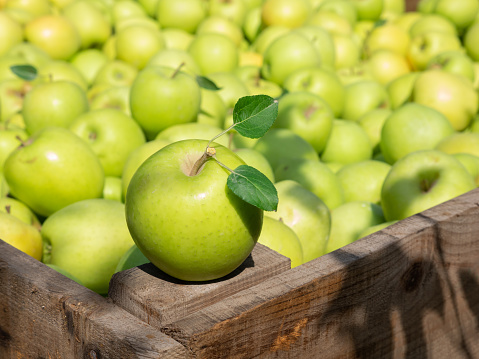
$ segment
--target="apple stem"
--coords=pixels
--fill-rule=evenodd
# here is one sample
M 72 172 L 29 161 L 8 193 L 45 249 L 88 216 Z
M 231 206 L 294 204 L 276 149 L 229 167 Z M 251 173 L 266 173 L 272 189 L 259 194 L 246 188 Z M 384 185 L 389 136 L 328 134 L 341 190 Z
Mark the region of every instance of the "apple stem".
M 183 61 L 175 70 L 172 75 L 171 78 L 171 79 L 175 78 L 177 74 L 178 74 L 181 69 L 185 64 Z
M 6 205 L 5 207 L 6 213 L 11 214 L 11 206 L 10 205 Z
M 209 159 L 213 157 L 216 153 L 216 152 L 215 148 L 211 147 L 207 147 L 205 151 L 200 158 L 196 161 L 191 170 L 189 174 L 189 176 L 193 176 L 197 175 L 202 167 L 206 162 Z
M 15 138 L 20 142 L 20 146 L 22 147 L 25 146 L 25 141 L 18 135 L 16 135 Z

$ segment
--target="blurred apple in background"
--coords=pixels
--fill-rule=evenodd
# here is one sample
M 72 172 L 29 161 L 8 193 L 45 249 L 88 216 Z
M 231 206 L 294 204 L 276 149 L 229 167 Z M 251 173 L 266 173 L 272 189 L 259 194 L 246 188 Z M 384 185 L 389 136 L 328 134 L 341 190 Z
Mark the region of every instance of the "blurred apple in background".
M 265 26 L 271 26 L 278 25 L 290 28 L 297 28 L 304 24 L 311 14 L 311 3 L 307 0 L 266 0 L 261 7 L 261 15 L 262 21 Z
M 19 219 L 25 223 L 34 227 L 39 230 L 41 229 L 41 223 L 37 215 L 26 205 L 22 202 L 14 198 L 10 197 L 2 197 L 0 200 L 0 212 L 4 212 L 10 214 Z
M 0 56 L 4 56 L 13 46 L 22 42 L 23 40 L 23 30 L 21 25 L 13 19 L 6 14 L 2 12 L 0 14 Z
M 108 84 L 113 86 L 130 85 L 132 84 L 138 73 L 137 68 L 130 64 L 124 61 L 116 59 L 117 60 L 111 60 L 107 62 L 101 67 L 99 68 L 95 78 L 92 85 L 104 84 Z
M 466 50 L 468 55 L 475 61 L 479 61 L 479 45 L 477 41 L 477 39 L 479 36 L 479 21 L 477 21 L 469 27 L 465 33 L 463 43 L 464 41 L 464 47 Z
M 102 50 L 92 48 L 80 51 L 74 55 L 70 61 L 72 65 L 76 67 L 80 72 L 86 81 L 89 86 L 91 86 L 96 78 L 98 73 L 103 66 L 110 61 L 109 60 Z
M 170 67 L 176 69 L 181 67 L 181 71 L 189 74 L 195 76 L 200 74 L 200 70 L 196 62 L 190 53 L 185 50 L 175 49 L 162 49 L 153 55 L 149 60 L 146 66 L 163 66 Z
M 102 198 L 110 200 L 114 200 L 119 202 L 123 202 L 122 187 L 122 180 L 120 177 L 114 176 L 105 176 L 105 180 L 102 194 Z
M 345 99 L 341 118 L 356 121 L 367 112 L 378 108 L 382 108 L 386 109 L 390 107 L 389 95 L 385 87 L 385 86 L 374 80 L 363 80 L 347 85 L 345 88 Z
M 464 166 L 474 179 L 476 186 L 479 186 L 479 156 L 474 155 L 469 153 L 455 153 L 452 155 L 464 165 Z
M 312 25 L 304 25 L 296 29 L 292 32 L 298 33 L 306 37 L 313 45 L 318 53 L 320 58 L 321 68 L 334 70 L 335 66 L 335 45 L 332 37 L 330 33 L 326 30 L 320 27 Z
M 26 94 L 32 89 L 32 84 L 19 78 L 10 78 L 4 80 L 0 82 L 0 122 L 6 122 L 13 116 L 17 113 L 20 113 L 22 110 Z
M 162 28 L 166 29 L 170 28 L 181 29 L 189 33 L 195 33 L 196 29 L 199 24 L 207 15 L 204 1 L 200 0 L 179 0 L 175 1 L 161 0 L 157 0 L 156 11 L 156 17 Z
M 381 150 L 379 144 L 380 144 L 382 128 L 387 118 L 394 112 L 390 109 L 384 109 L 380 108 L 373 110 L 369 111 L 358 119 L 359 125 L 364 129 L 368 136 L 371 142 L 373 149 L 373 155 L 378 154 Z
M 270 164 L 266 158 L 258 151 L 254 149 L 250 148 L 237 148 L 232 151 L 241 158 L 248 165 L 253 167 L 257 169 L 265 175 L 270 181 L 274 183 L 275 179 L 274 172 Z
M 449 154 L 467 153 L 479 156 L 479 133 L 473 132 L 457 132 L 450 135 L 444 138 L 437 144 L 436 149 Z
M 0 233 L 2 233 L 2 240 L 25 253 L 38 260 L 42 260 L 42 238 L 37 228 L 22 221 L 16 217 L 6 212 L 0 211 Z
M 473 82 L 475 77 L 473 61 L 468 55 L 461 51 L 445 51 L 447 52 L 442 52 L 430 60 L 426 68 L 427 69 L 441 69 L 445 71 L 459 75 Z
M 402 75 L 393 80 L 386 85 L 386 89 L 388 93 L 390 102 L 390 107 L 393 111 L 398 108 L 407 102 L 410 101 L 415 81 L 419 73 L 420 72 L 410 72 Z
M 203 124 L 196 122 L 189 123 L 172 125 L 159 132 L 155 139 L 167 140 L 171 142 L 175 142 L 188 139 L 196 139 L 209 140 L 222 132 L 223 130 L 222 128 L 207 124 Z M 222 136 L 214 140 L 215 142 L 229 148 L 229 138 L 226 136 Z

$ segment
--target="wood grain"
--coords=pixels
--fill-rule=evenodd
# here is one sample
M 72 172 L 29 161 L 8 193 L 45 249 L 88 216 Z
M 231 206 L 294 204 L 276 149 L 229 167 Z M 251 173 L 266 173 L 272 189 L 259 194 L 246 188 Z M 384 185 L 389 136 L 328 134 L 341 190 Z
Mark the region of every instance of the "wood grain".
M 118 305 L 154 327 L 160 328 L 168 323 L 174 322 L 199 310 L 222 300 L 240 291 L 260 283 L 266 279 L 290 269 L 291 265 L 290 259 L 258 243 L 252 253 L 239 268 L 231 274 L 217 281 L 203 282 L 185 282 L 171 277 L 158 269 L 151 264 L 147 264 L 115 274 L 110 283 L 109 297 Z
M 189 358 L 190 354 L 182 345 L 141 321 L 101 296 L 74 282 L 4 242 L 0 240 L 0 359 L 16 358 L 71 359 L 85 358 L 100 359 L 110 358 L 114 359 L 141 358 Z
M 479 358 L 479 189 L 467 194 L 407 219 L 329 254 L 276 276 L 166 326 L 161 329 L 181 342 L 199 358 Z

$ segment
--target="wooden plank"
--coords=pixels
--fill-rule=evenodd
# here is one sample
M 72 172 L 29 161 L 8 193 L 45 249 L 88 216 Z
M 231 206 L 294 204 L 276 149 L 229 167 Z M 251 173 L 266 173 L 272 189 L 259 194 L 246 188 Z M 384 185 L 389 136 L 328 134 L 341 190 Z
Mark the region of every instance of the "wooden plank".
M 189 358 L 190 354 L 182 345 L 141 321 L 101 296 L 74 282 L 0 240 L 0 358 L 42 358 L 46 359 L 91 358 L 123 358 Z
M 166 326 L 162 330 L 184 344 L 199 358 L 458 358 L 479 358 L 479 220 L 479 189 L 465 195 L 409 218 L 327 255 L 276 276 Z
M 252 253 L 239 268 L 229 275 L 219 280 L 207 282 L 186 282 L 172 278 L 151 264 L 147 264 L 115 274 L 110 283 L 109 297 L 116 304 L 154 327 L 160 328 L 166 324 L 176 321 L 201 309 L 218 302 L 240 291 L 255 285 L 271 277 L 290 269 L 291 265 L 290 259 L 258 243 Z

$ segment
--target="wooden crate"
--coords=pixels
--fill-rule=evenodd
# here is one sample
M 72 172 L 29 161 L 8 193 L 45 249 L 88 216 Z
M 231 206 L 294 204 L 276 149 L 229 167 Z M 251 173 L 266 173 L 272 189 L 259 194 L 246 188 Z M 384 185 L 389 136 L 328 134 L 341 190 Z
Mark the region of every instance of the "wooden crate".
M 383 230 L 294 269 L 289 269 L 289 260 L 259 244 L 249 259 L 230 277 L 211 283 L 190 284 L 171 279 L 149 264 L 118 273 L 112 278 L 109 298 L 102 297 L 63 276 L 0 240 L 0 358 L 113 358 L 449 358 L 479 358 L 479 188 L 452 200 L 401 221 Z

